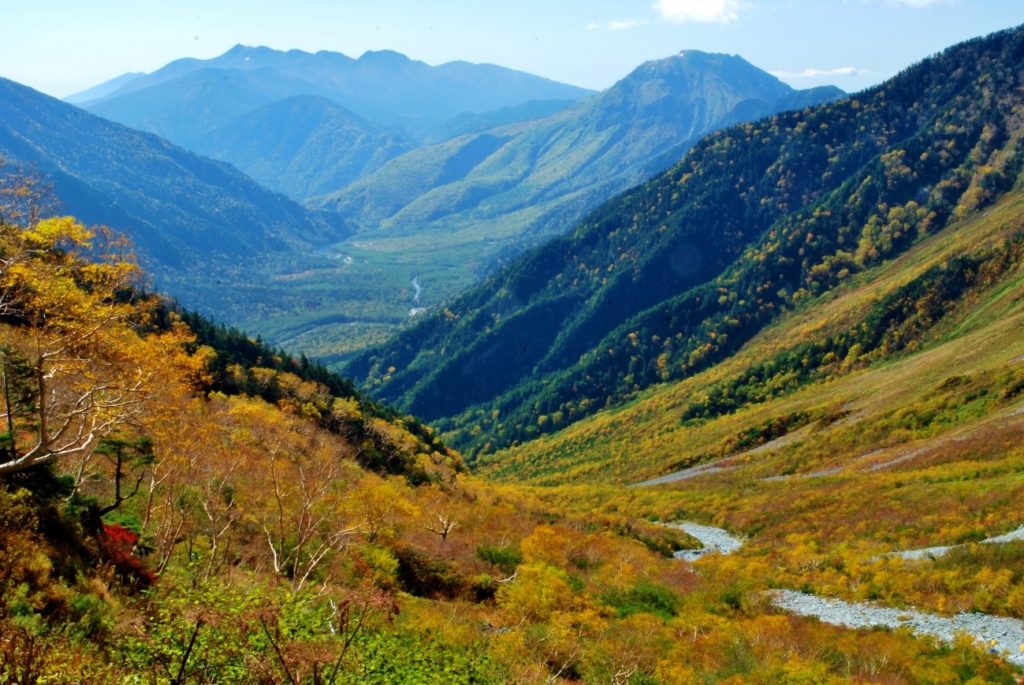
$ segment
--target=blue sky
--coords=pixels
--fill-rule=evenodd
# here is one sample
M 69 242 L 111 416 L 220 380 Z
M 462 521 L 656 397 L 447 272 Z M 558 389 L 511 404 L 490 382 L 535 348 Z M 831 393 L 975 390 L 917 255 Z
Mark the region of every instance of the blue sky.
M 739 54 L 798 88 L 832 82 L 850 92 L 881 81 L 913 62 L 961 40 L 1024 23 L 1024 0 L 541 0 L 498 2 L 459 0 L 103 0 L 84 2 L 80 0 L 0 0 L 0 74 L 56 96 L 66 96 L 128 71 L 151 71 L 180 56 L 212 57 L 239 43 L 284 49 L 335 50 L 355 57 L 370 49 L 393 49 L 432 64 L 458 59 L 495 63 L 590 88 L 605 88 L 644 61 L 691 49 Z

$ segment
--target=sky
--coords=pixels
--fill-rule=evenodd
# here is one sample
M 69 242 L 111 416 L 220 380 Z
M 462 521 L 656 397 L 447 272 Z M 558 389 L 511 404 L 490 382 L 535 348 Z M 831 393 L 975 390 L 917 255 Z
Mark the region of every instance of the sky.
M 0 0 L 0 75 L 58 97 L 68 96 L 126 72 L 150 72 L 179 57 L 213 58 L 237 44 L 264 45 L 277 49 L 330 50 L 357 57 L 367 50 L 392 49 L 433 65 L 454 60 L 494 63 L 592 89 L 605 89 L 644 61 L 663 58 L 687 49 L 738 54 L 797 88 L 832 83 L 850 92 L 878 83 L 911 64 L 961 40 L 1024 23 L 1024 0 L 514 0 L 136 0 Z

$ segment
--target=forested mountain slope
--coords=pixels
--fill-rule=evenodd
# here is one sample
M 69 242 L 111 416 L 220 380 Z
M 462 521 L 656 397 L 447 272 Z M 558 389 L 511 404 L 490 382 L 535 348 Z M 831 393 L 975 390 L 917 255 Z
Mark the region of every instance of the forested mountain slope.
M 867 488 L 872 467 L 903 455 L 920 466 L 951 450 L 951 435 L 972 435 L 978 446 L 987 441 L 997 453 L 1008 446 L 978 427 L 992 424 L 993 419 L 1016 418 L 999 430 L 1024 430 L 1024 412 L 1018 411 L 1024 387 L 1024 192 L 1019 183 L 991 207 L 971 214 L 921 241 L 900 256 L 866 268 L 834 288 L 807 299 L 763 329 L 733 355 L 686 379 L 651 386 L 633 402 L 585 418 L 562 430 L 482 458 L 481 467 L 490 477 L 551 485 L 578 481 L 635 483 L 710 464 L 756 477 L 791 476 L 861 471 Z
M 204 134 L 190 146 L 201 154 L 229 162 L 265 186 L 299 199 L 334 191 L 377 169 L 390 159 L 413 148 L 414 143 L 404 135 L 373 125 L 326 98 L 305 94 L 282 99 L 248 112 L 229 122 Z
M 684 380 L 654 386 L 629 403 L 585 418 L 560 431 L 481 458 L 481 471 L 492 479 L 543 484 L 549 501 L 658 519 L 689 518 L 724 528 L 744 542 L 736 554 L 707 563 L 749 601 L 776 588 L 801 588 L 807 600 L 861 602 L 899 614 L 913 610 L 972 617 L 984 613 L 1016 629 L 1010 642 L 992 650 L 1021 664 L 1024 609 L 1024 519 L 1019 504 L 1024 494 L 1024 192 L 1019 184 L 991 207 L 956 220 L 899 256 L 863 270 L 835 288 L 807 300 L 764 329 L 732 356 Z M 831 623 L 849 621 L 853 612 L 834 604 L 820 615 Z
M 844 100 L 805 111 L 785 113 L 708 136 L 676 167 L 597 209 L 570 234 L 527 255 L 387 345 L 354 361 L 349 370 L 377 394 L 446 428 L 458 446 L 475 451 L 508 445 L 563 426 L 658 382 L 685 378 L 728 357 L 782 312 L 828 290 L 999 198 L 1019 176 L 1024 30 L 1016 29 L 961 44 L 910 68 L 884 84 Z
M 349 225 L 337 218 L 309 211 L 281 195 L 265 189 L 229 165 L 211 160 L 177 147 L 160 138 L 116 124 L 11 81 L 0 79 L 0 96 L 5 104 L 0 113 L 0 155 L 12 163 L 28 165 L 54 185 L 54 191 L 66 207 L 87 222 L 113 225 L 130 236 L 145 262 L 158 276 L 199 272 L 210 278 L 209 264 L 289 251 L 342 238 L 350 233 Z
M 0 317 L 6 431 L 0 439 L 0 667 L 18 682 L 347 683 L 412 682 L 441 685 L 523 682 L 609 682 L 621 676 L 665 683 L 736 678 L 775 683 L 784 678 L 881 677 L 909 684 L 936 673 L 1010 684 L 1015 673 L 1004 661 L 966 643 L 951 649 L 895 632 L 864 636 L 803 618 L 783 616 L 716 564 L 695 569 L 670 555 L 697 542 L 680 531 L 621 514 L 552 504 L 552 494 L 489 484 L 464 473 L 459 458 L 422 426 L 367 402 L 336 377 L 192 315 L 179 315 L 158 299 L 135 291 L 138 269 L 115 255 L 93 255 L 93 234 L 71 217 L 42 217 L 21 211 L 36 199 L 29 186 L 4 181 L 0 201 Z

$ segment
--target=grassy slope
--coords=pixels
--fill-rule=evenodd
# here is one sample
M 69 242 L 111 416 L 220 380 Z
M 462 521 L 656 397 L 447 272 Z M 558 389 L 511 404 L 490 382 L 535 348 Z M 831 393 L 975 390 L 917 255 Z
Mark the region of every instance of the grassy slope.
M 484 469 L 490 477 L 552 486 L 570 482 L 584 485 L 539 488 L 546 496 L 575 506 L 666 519 L 681 517 L 709 520 L 751 537 L 737 558 L 724 564 L 747 590 L 775 586 L 802 587 L 826 594 L 948 611 L 977 610 L 1024 616 L 1024 544 L 968 546 L 949 559 L 903 562 L 878 556 L 896 550 L 977 541 L 1023 525 L 1024 423 L 1024 271 L 1018 261 L 995 283 L 968 296 L 922 339 L 918 350 L 881 358 L 867 366 L 696 426 L 683 426 L 678 417 L 711 386 L 784 349 L 849 327 L 878 299 L 932 267 L 960 254 L 978 253 L 1024 234 L 1024 192 L 1014 190 L 993 208 L 927 239 L 896 260 L 882 264 L 836 292 L 812 302 L 768 328 L 730 359 L 689 380 L 652 389 L 630 405 L 601 413 L 552 436 L 494 455 Z M 619 486 L 712 460 L 723 470 L 667 485 L 627 488 Z M 779 418 L 808 416 L 782 439 L 766 434 L 763 445 L 737 449 L 738 439 Z
M 110 296 L 90 287 L 94 306 L 68 308 L 66 319 L 86 324 L 90 384 L 142 378 L 153 385 L 118 438 L 149 438 L 153 459 L 126 466 L 143 489 L 102 521 L 98 507 L 115 497 L 109 450 L 55 464 L 56 473 L 83 473 L 78 495 L 69 498 L 71 480 L 40 472 L 0 483 L 0 674 L 21 670 L 20 682 L 163 682 L 191 668 L 189 682 L 310 682 L 309 674 L 341 663 L 338 682 L 496 683 L 617 682 L 628 672 L 632 682 L 967 682 L 1013 683 L 1011 668 L 979 650 L 945 648 L 899 632 L 855 633 L 773 611 L 748 578 L 766 565 L 744 555 L 737 566 L 713 558 L 696 569 L 661 555 L 692 541 L 612 509 L 645 514 L 722 512 L 732 526 L 750 532 L 765 531 L 782 508 L 758 502 L 762 521 L 750 520 L 725 483 L 686 503 L 670 491 L 659 500 L 639 491 L 578 489 L 553 502 L 554 491 L 493 484 L 454 471 L 458 458 L 439 447 L 422 428 L 343 397 L 352 391 L 344 382 L 278 356 L 236 333 L 188 317 L 206 347 L 194 345 L 166 312 L 153 311 L 153 329 L 143 336 L 132 309 L 121 318 L 108 314 Z M 8 316 L 0 325 L 9 370 L 12 354 L 28 354 L 53 333 L 65 341 L 67 328 L 29 327 Z M 34 282 L 22 280 L 63 256 L 39 249 L 30 270 L 8 269 L 0 275 L 0 290 L 17 298 Z M 36 430 L 31 401 L 13 410 L 19 446 Z M 21 229 L 0 225 L 4 254 L 17 254 Z M 68 397 L 60 378 L 77 377 L 77 360 L 56 371 L 52 397 Z M 65 303 L 76 289 L 67 279 L 38 293 Z M 32 392 L 23 373 L 10 375 L 17 398 Z M 813 508 L 820 499 L 781 499 Z M 14 304 L 31 317 L 35 300 Z M 954 495 L 968 486 L 951 481 Z M 755 538 L 755 557 L 766 548 Z

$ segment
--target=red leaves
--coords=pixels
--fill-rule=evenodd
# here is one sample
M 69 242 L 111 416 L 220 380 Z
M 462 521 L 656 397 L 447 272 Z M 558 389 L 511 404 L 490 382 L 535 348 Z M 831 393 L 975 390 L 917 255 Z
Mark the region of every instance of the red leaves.
M 139 535 L 125 527 L 115 524 L 103 524 L 101 531 L 97 537 L 101 552 L 106 559 L 114 568 L 125 583 L 138 587 L 147 587 L 156 582 L 156 574 L 147 567 L 143 559 L 135 554 L 135 549 L 139 539 Z

